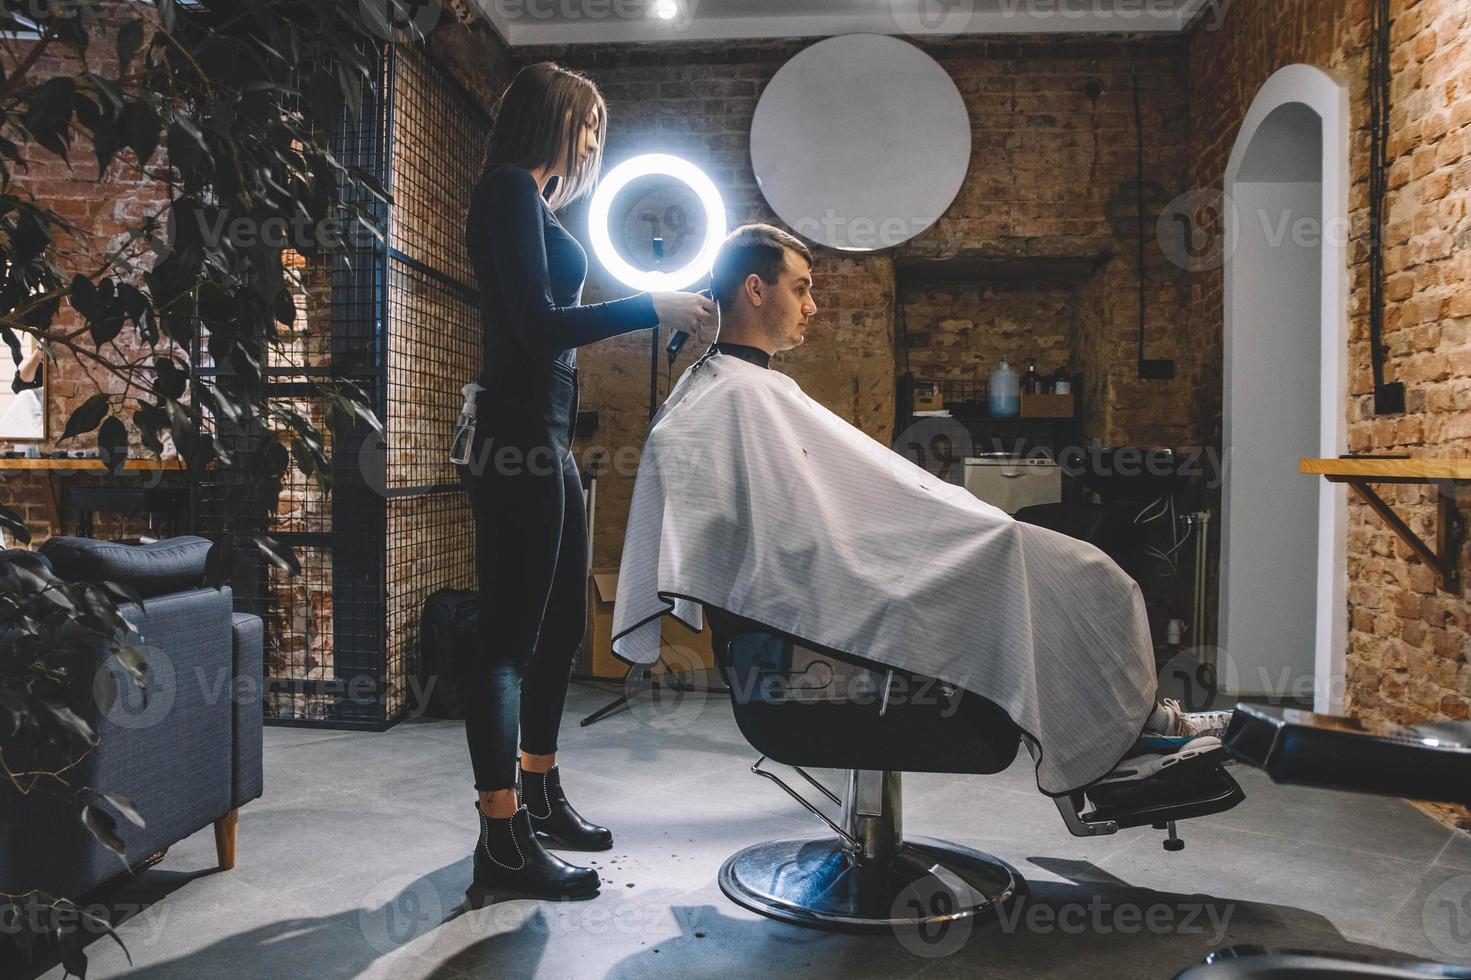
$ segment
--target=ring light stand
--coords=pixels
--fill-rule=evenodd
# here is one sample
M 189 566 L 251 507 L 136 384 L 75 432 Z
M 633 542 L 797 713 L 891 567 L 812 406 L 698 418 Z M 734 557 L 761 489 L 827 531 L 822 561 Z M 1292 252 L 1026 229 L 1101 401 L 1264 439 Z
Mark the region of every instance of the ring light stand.
M 589 215 L 589 231 L 595 255 L 611 275 L 631 288 L 647 291 L 680 290 L 708 274 L 727 231 L 723 202 L 712 181 L 694 165 L 668 154 L 648 154 L 630 159 L 614 168 L 600 183 L 592 199 Z M 670 273 L 663 269 L 664 239 L 656 234 L 651 241 L 654 269 L 642 271 L 627 261 L 613 245 L 610 226 L 611 206 L 618 193 L 638 176 L 665 175 L 684 182 L 700 199 L 706 215 L 706 239 L 693 261 Z M 654 692 L 665 688 L 682 693 L 700 690 L 685 684 L 664 683 L 653 676 L 652 670 L 664 661 L 662 655 L 654 664 L 632 664 L 624 676 L 624 693 L 581 720 L 580 727 L 587 727 L 630 703 L 631 686 L 635 679 L 648 682 Z M 658 408 L 659 329 L 651 329 L 650 350 L 649 421 L 653 420 Z M 703 689 L 703 693 L 729 692 L 723 684 Z M 671 370 L 678 348 L 669 354 Z

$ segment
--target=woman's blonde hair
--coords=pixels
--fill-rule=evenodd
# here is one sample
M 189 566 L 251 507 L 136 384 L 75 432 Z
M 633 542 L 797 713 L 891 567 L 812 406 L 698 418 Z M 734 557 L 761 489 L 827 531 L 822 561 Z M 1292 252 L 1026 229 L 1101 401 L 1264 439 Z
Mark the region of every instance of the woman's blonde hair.
M 522 67 L 493 109 L 494 120 L 487 144 L 483 172 L 504 163 L 534 170 L 539 167 L 562 168 L 568 177 L 558 180 L 547 204 L 557 210 L 587 194 L 599 177 L 608 122 L 606 105 L 595 84 L 585 75 L 550 62 L 542 62 Z M 585 118 L 596 108 L 598 117 L 597 147 L 584 163 L 574 159 Z

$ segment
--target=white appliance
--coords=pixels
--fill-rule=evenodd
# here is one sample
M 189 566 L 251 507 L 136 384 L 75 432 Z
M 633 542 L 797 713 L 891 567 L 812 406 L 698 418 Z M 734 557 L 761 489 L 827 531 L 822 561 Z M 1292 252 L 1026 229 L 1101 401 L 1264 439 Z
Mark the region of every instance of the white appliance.
M 994 454 L 964 459 L 964 487 L 978 498 L 1011 514 L 1025 507 L 1037 504 L 1061 502 L 1061 469 L 1056 460 Z

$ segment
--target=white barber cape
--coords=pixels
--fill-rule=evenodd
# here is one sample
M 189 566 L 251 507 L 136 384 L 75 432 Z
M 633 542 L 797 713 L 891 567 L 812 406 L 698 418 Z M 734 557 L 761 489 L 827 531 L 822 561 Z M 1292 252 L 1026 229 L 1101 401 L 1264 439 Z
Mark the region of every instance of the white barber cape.
M 669 612 L 696 631 L 704 627 L 700 603 L 708 603 L 813 643 L 942 680 L 997 703 L 1026 734 L 1041 791 L 1053 796 L 1089 784 L 1109 772 L 1136 740 L 1154 705 L 1153 651 L 1141 590 L 1111 559 L 1086 542 L 1022 522 L 908 461 L 814 401 L 785 375 L 718 352 L 688 368 L 653 421 L 642 455 L 625 536 L 612 628 L 614 652 L 626 661 L 649 664 L 659 658 L 660 617 Z

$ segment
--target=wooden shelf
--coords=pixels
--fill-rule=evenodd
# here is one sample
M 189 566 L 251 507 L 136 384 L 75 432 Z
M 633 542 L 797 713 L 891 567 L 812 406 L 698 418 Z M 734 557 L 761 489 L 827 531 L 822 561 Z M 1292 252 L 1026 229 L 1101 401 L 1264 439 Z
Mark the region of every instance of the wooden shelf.
M 1465 458 L 1329 458 L 1302 458 L 1299 463 L 1301 473 L 1322 475 L 1331 482 L 1345 483 L 1352 487 L 1422 560 L 1436 572 L 1441 590 L 1458 594 L 1461 590 L 1458 559 L 1465 528 L 1457 505 L 1471 495 L 1471 459 Z M 1436 486 L 1437 491 L 1437 522 L 1435 547 L 1431 548 L 1407 525 L 1371 487 L 1370 483 L 1420 484 Z
M 0 470 L 56 470 L 105 472 L 106 468 L 102 461 L 96 458 L 46 458 L 0 457 Z M 122 468 L 129 471 L 185 470 L 185 461 L 178 457 L 169 457 L 162 459 L 128 459 Z
M 1409 458 L 1405 459 L 1343 458 L 1323 459 L 1305 458 L 1300 461 L 1300 471 L 1307 474 L 1320 474 L 1326 477 L 1353 478 L 1382 482 L 1430 483 L 1440 481 L 1471 481 L 1471 458 L 1445 458 L 1439 459 Z

